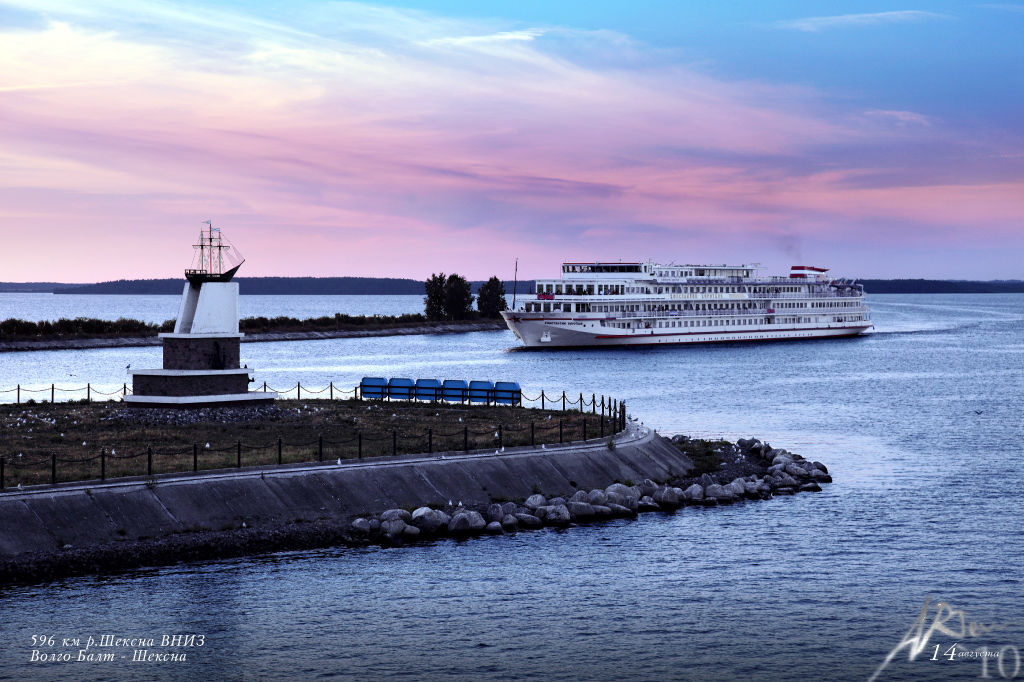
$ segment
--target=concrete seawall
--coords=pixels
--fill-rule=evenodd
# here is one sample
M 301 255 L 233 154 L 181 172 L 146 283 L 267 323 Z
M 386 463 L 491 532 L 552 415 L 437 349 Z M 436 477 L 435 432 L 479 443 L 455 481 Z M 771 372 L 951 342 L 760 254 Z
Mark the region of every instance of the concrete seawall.
M 195 532 L 250 528 L 283 528 L 306 522 L 341 521 L 394 508 L 444 505 L 451 501 L 467 505 L 522 500 L 535 493 L 569 497 L 579 489 L 603 488 L 615 482 L 638 483 L 646 478 L 659 482 L 686 475 L 693 463 L 666 440 L 647 429 L 633 427 L 616 437 L 613 449 L 602 439 L 559 446 L 510 448 L 500 454 L 493 451 L 406 456 L 316 464 L 292 465 L 126 479 L 102 483 L 97 481 L 6 491 L 0 495 L 0 557 L 61 550 L 69 545 L 75 549 Z

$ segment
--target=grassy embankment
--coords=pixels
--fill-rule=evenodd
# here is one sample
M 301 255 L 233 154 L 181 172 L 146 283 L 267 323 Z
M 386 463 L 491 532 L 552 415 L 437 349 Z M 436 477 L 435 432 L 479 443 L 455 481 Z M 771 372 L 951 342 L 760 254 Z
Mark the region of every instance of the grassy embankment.
M 163 332 L 173 331 L 174 320 L 168 320 L 161 324 L 154 324 L 132 319 L 122 318 L 114 321 L 89 318 L 61 319 L 54 321 L 33 322 L 12 318 L 0 322 L 0 341 L 143 337 L 151 337 Z M 287 317 L 254 317 L 244 318 L 239 321 L 239 331 L 250 334 L 273 332 L 334 331 L 347 331 L 393 329 L 423 326 L 431 324 L 422 314 L 406 314 L 398 316 L 355 316 L 338 313 L 333 316 L 302 319 Z M 484 321 L 477 317 L 462 322 Z
M 198 444 L 198 469 L 232 468 L 238 466 L 238 441 L 242 441 L 242 466 L 269 465 L 278 463 L 277 439 L 281 438 L 283 463 L 318 461 L 320 436 L 324 439 L 323 460 L 358 458 L 358 433 L 362 433 L 363 457 L 391 455 L 393 432 L 397 432 L 398 454 L 428 452 L 428 429 L 433 429 L 432 448 L 434 452 L 462 450 L 465 429 L 470 449 L 498 448 L 497 425 L 502 424 L 502 443 L 506 446 L 531 444 L 531 421 L 535 424 L 535 444 L 559 443 L 559 419 L 565 442 L 582 439 L 584 416 L 589 439 L 600 435 L 600 416 L 520 407 L 454 406 L 423 403 L 394 403 L 374 401 L 278 400 L 272 408 L 253 408 L 263 416 L 246 421 L 223 422 L 225 412 L 210 410 L 202 417 L 191 411 L 154 411 L 126 408 L 123 403 L 75 403 L 6 405 L 0 420 L 0 453 L 5 459 L 5 486 L 50 484 L 52 456 L 57 455 L 57 482 L 100 479 L 100 452 L 106 452 L 106 478 L 146 475 L 148 466 L 147 448 L 153 447 L 153 474 L 193 470 L 193 443 Z M 609 436 L 614 428 L 607 422 L 604 433 Z

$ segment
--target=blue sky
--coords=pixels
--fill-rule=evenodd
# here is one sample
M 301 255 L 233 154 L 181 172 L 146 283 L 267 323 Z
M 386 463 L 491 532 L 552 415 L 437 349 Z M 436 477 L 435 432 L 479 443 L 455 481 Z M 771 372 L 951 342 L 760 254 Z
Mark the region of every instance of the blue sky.
M 477 279 L 503 272 L 517 255 L 525 277 L 551 276 L 560 260 L 664 258 L 694 262 L 761 262 L 778 272 L 799 261 L 862 277 L 1020 278 L 1024 224 L 1024 3 L 685 3 L 444 1 L 235 3 L 162 0 L 9 0 L 0 4 L 0 228 L 15 251 L 43 238 L 58 246 L 42 263 L 0 255 L 8 279 L 36 280 L 56 266 L 78 282 L 95 280 L 80 258 L 126 277 L 174 275 L 197 224 L 213 218 L 248 255 L 248 275 L 375 275 L 424 277 L 437 270 L 458 271 Z M 122 236 L 128 229 L 151 246 L 156 265 L 141 264 Z

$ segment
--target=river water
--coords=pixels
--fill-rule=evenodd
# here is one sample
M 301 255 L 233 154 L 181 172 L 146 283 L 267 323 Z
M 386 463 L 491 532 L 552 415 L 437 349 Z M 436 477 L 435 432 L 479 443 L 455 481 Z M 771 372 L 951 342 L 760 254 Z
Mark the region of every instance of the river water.
M 518 380 L 528 396 L 544 390 L 608 394 L 627 401 L 629 412 L 663 433 L 734 438 L 753 435 L 827 464 L 836 482 L 821 492 L 715 509 L 689 509 L 575 528 L 393 549 L 323 550 L 69 579 L 39 586 L 0 588 L 0 679 L 7 680 L 651 680 L 867 680 L 904 637 L 928 599 L 947 602 L 974 621 L 1004 626 L 989 634 L 922 634 L 921 653 L 911 662 L 905 647 L 881 673 L 878 680 L 948 680 L 1020 676 L 1013 647 L 1024 648 L 1024 507 L 1021 503 L 1024 381 L 1024 297 L 1015 295 L 871 296 L 876 332 L 857 339 L 782 343 L 532 352 L 518 349 L 510 332 L 245 344 L 242 357 L 269 386 L 353 386 L 363 375 Z M 160 366 L 160 348 L 0 354 L 0 387 L 83 381 L 114 387 L 125 380 L 124 367 Z M 205 647 L 188 650 L 185 663 L 131 663 L 132 655 L 106 663 L 31 663 L 33 634 L 61 637 L 138 636 L 159 638 L 180 633 L 205 634 Z M 984 647 L 1003 656 L 986 662 L 955 653 Z M 290 304 L 318 308 L 316 300 Z

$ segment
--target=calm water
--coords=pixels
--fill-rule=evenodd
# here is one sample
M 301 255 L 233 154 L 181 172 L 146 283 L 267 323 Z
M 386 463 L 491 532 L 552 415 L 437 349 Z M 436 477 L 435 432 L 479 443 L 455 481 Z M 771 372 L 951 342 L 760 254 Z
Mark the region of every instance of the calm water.
M 0 591 L 0 629 L 8 643 L 0 653 L 0 679 L 77 680 L 297 680 L 866 680 L 909 629 L 927 597 L 947 601 L 975 620 L 1010 624 L 982 638 L 935 636 L 913 663 L 901 652 L 879 680 L 956 680 L 980 677 L 979 660 L 930 660 L 934 647 L 1024 647 L 1024 509 L 1021 505 L 1024 378 L 1024 296 L 872 296 L 877 333 L 860 339 L 755 345 L 549 352 L 518 351 L 510 332 L 243 345 L 243 357 L 269 385 L 353 385 L 363 375 L 516 379 L 530 396 L 540 388 L 613 394 L 628 401 L 630 412 L 665 433 L 761 438 L 826 463 L 837 481 L 823 492 L 711 510 L 692 510 L 571 529 L 405 548 L 307 552 L 70 580 Z M 203 633 L 208 643 L 184 664 L 30 663 L 32 633 L 69 637 Z M 159 348 L 0 355 L 0 383 L 48 384 L 67 375 L 111 386 L 124 381 L 124 365 L 159 366 Z M 1014 673 L 1014 650 L 1004 648 L 1003 673 Z M 987 675 L 1001 679 L 993 658 Z
M 157 323 L 176 318 L 180 296 L 154 295 L 57 295 L 45 293 L 0 293 L 0 320 L 15 318 L 37 321 L 82 317 L 113 320 L 123 317 Z M 300 318 L 327 316 L 339 313 L 354 315 L 397 315 L 423 312 L 423 296 L 342 295 L 336 296 L 258 296 L 239 296 L 239 317 L 265 316 L 269 317 L 286 316 Z

